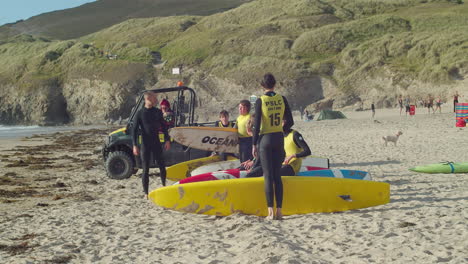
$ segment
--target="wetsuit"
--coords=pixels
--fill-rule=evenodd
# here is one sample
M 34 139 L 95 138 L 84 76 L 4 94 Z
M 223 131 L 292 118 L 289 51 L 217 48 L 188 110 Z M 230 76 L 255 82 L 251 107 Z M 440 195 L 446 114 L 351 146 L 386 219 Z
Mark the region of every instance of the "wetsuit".
M 294 130 L 290 130 L 289 132 L 284 132 L 284 148 L 286 153 L 286 157 L 294 154 L 297 156 L 291 159 L 287 165 L 283 163 L 280 172 L 280 176 L 290 176 L 297 175 L 301 167 L 302 163 L 302 158 L 310 155 L 311 153 L 310 149 L 300 133 Z M 263 171 L 259 160 L 256 160 L 253 165 L 252 168 L 246 176 L 247 177 L 259 177 L 263 175 Z
M 253 142 L 254 145 L 258 143 L 258 154 L 264 174 L 265 188 L 266 198 L 268 207 L 273 207 L 274 202 L 273 199 L 276 198 L 276 204 L 277 208 L 282 208 L 283 192 L 283 187 L 280 173 L 281 165 L 285 158 L 283 128 L 282 123 L 284 118 L 285 122 L 284 126 L 288 131 L 294 123 L 289 105 L 286 98 L 271 91 L 263 95 L 256 101 L 255 110 L 255 116 Z
M 239 138 L 239 159 L 241 163 L 245 161 L 253 159 L 252 154 L 252 138 L 247 132 L 246 123 L 250 120 L 251 116 L 250 114 L 245 114 L 247 115 L 241 115 L 237 118 L 235 126 L 238 130 Z
M 153 155 L 154 160 L 156 160 L 159 166 L 161 179 L 163 186 L 165 186 L 166 178 L 166 170 L 158 131 L 163 131 L 165 142 L 170 140 L 167 127 L 161 110 L 157 108 L 149 108 L 144 107 L 137 112 L 133 129 L 132 138 L 134 146 L 138 146 L 138 135 L 141 134 L 142 140 L 140 149 L 140 153 L 143 171 L 142 178 L 143 189 L 146 194 L 148 194 L 149 180 L 149 168 L 151 164 L 151 155 Z

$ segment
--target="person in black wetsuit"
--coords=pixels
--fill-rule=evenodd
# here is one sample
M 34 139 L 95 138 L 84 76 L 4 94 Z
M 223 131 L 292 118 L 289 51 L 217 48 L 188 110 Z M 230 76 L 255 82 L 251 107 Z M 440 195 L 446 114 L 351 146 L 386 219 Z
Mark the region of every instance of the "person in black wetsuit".
M 276 81 L 274 77 L 270 72 L 264 75 L 261 85 L 264 89 L 264 95 L 257 99 L 255 106 L 254 135 L 252 141 L 252 155 L 259 158 L 264 173 L 265 191 L 268 209 L 268 219 L 282 219 L 283 186 L 280 174 L 280 169 L 285 158 L 284 143 L 283 128 L 282 124 L 284 119 L 284 127 L 289 130 L 294 123 L 289 105 L 286 98 L 274 92 Z M 276 212 L 273 211 L 274 197 L 276 200 Z M 257 142 L 258 144 L 258 153 L 257 150 Z
M 149 168 L 151 164 L 151 154 L 157 162 L 160 170 L 162 185 L 165 186 L 166 180 L 166 170 L 158 131 L 162 131 L 164 135 L 165 146 L 165 150 L 169 150 L 170 146 L 170 140 L 167 127 L 161 110 L 155 107 L 157 104 L 157 96 L 152 92 L 146 92 L 144 95 L 145 106 L 138 111 L 136 115 L 132 133 L 133 148 L 133 152 L 136 156 L 140 155 L 141 157 L 143 173 L 142 178 L 143 191 L 148 195 L 149 179 Z M 141 153 L 138 144 L 138 135 L 141 134 L 142 141 L 141 144 Z
M 300 133 L 294 130 L 290 129 L 286 130 L 285 128 L 284 135 L 284 147 L 286 154 L 284 161 L 280 170 L 280 176 L 292 176 L 297 175 L 301 167 L 302 163 L 302 158 L 311 155 L 311 151 L 308 145 Z M 261 164 L 257 159 L 253 165 L 251 169 L 245 177 L 259 177 L 263 175 L 263 172 Z

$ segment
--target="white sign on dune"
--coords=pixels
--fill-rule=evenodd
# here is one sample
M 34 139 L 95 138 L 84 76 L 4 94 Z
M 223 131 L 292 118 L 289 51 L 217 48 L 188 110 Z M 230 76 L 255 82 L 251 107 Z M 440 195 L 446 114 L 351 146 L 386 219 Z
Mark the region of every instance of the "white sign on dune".
M 181 74 L 180 73 L 180 68 L 172 68 L 172 74 L 177 75 Z

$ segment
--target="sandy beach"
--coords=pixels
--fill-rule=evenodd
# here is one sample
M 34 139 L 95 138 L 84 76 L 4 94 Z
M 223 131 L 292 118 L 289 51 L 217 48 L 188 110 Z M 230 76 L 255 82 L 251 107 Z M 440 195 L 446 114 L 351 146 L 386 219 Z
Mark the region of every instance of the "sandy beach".
M 399 116 L 399 109 L 377 109 L 376 121 L 372 120 L 370 111 L 358 112 L 344 112 L 348 119 L 304 122 L 297 119 L 294 128 L 302 133 L 312 150 L 313 154 L 330 158 L 332 168 L 355 169 L 370 171 L 374 181 L 391 183 L 391 202 L 385 205 L 340 213 L 314 214 L 286 216 L 284 221 L 267 221 L 256 216 L 238 215 L 219 217 L 181 213 L 161 208 L 143 198 L 140 178 L 136 176 L 120 181 L 106 178 L 99 150 L 104 136 L 114 128 L 64 132 L 12 141 L 1 141 L 0 170 L 0 263 L 291 263 L 468 263 L 468 174 L 419 174 L 407 170 L 412 166 L 446 161 L 468 162 L 467 128 L 456 128 L 454 115 L 446 104 L 442 114 L 427 114 L 427 110 L 418 108 L 416 117 Z M 398 130 L 403 132 L 396 146 L 384 147 L 382 137 L 395 134 Z M 161 187 L 159 177 L 151 177 L 150 190 Z

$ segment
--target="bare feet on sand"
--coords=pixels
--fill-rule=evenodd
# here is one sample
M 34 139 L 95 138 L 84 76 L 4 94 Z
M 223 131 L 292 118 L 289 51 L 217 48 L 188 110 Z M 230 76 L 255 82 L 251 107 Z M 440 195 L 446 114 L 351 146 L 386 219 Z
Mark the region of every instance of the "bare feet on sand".
M 276 218 L 272 215 L 269 215 L 264 218 L 267 220 L 273 220 Z
M 277 208 L 275 214 L 273 208 L 269 207 L 268 210 L 268 216 L 264 219 L 269 220 L 283 220 L 283 217 L 281 208 Z
M 283 217 L 281 208 L 277 208 L 276 210 L 276 214 L 275 219 L 278 220 L 283 220 Z
M 268 220 L 272 220 L 275 219 L 274 212 L 272 207 L 268 207 L 268 214 L 266 218 L 264 219 Z

